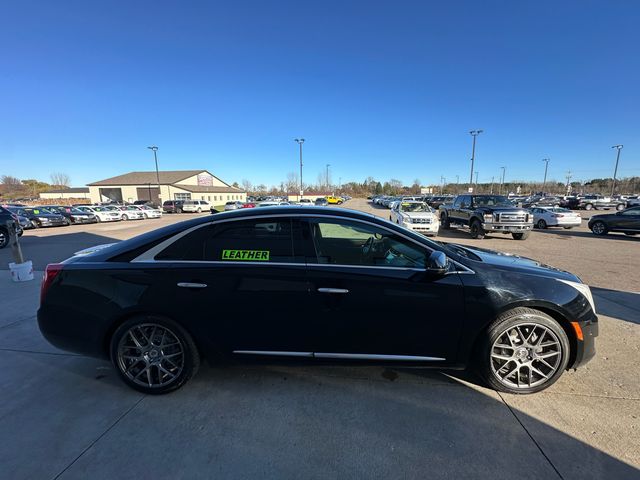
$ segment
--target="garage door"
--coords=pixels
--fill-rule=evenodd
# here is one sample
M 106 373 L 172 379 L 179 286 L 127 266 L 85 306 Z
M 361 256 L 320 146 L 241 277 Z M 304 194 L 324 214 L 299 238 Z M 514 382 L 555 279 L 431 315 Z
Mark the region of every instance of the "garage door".
M 159 188 L 155 187 L 137 187 L 137 200 L 151 200 L 152 203 L 159 204 Z

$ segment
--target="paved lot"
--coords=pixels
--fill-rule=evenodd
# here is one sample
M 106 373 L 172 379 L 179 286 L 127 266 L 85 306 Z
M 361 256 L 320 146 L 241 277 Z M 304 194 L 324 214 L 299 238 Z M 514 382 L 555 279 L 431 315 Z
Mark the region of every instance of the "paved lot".
M 108 363 L 55 350 L 40 337 L 35 320 L 39 281 L 14 285 L 5 271 L 0 270 L 0 466 L 0 479 L 142 478 L 418 478 L 640 478 L 640 378 L 640 295 L 632 293 L 640 284 L 640 240 L 621 237 L 595 238 L 583 228 L 573 231 L 536 232 L 524 243 L 500 237 L 481 240 L 481 246 L 526 255 L 572 271 L 593 286 L 602 325 L 597 357 L 583 369 L 568 373 L 548 391 L 532 396 L 503 395 L 480 386 L 472 375 L 408 369 L 263 365 L 205 366 L 187 388 L 162 397 L 143 396 L 122 385 Z M 61 260 L 80 248 L 125 238 L 160 225 L 181 220 L 187 216 L 167 216 L 160 220 L 27 231 L 22 246 L 39 271 L 48 262 Z M 446 232 L 441 240 L 478 244 L 463 232 Z M 374 211 L 364 200 L 353 200 L 346 206 Z M 0 269 L 9 262 L 9 250 L 0 250 Z M 377 214 L 388 215 L 388 210 L 374 210 Z

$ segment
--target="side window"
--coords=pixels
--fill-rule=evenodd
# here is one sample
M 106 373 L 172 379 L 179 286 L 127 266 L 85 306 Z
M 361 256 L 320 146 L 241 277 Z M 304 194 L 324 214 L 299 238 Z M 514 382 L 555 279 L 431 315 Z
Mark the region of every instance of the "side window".
M 288 218 L 265 218 L 241 221 L 234 221 L 214 224 L 204 244 L 204 259 L 210 261 L 259 262 L 271 263 L 276 262 L 284 262 L 288 263 L 295 262 L 293 247 L 292 221 Z
M 464 198 L 463 196 L 458 196 L 454 202 L 453 206 L 456 207 L 460 207 L 460 206 L 463 202 Z
M 424 268 L 429 253 L 428 249 L 391 232 L 374 225 L 345 220 L 317 219 L 310 222 L 318 263 L 327 264 L 366 266 Z
M 211 226 L 203 226 L 183 236 L 171 244 L 155 256 L 155 260 L 172 260 L 179 261 L 183 260 L 200 261 L 204 260 L 204 246 L 207 238 L 211 231 Z

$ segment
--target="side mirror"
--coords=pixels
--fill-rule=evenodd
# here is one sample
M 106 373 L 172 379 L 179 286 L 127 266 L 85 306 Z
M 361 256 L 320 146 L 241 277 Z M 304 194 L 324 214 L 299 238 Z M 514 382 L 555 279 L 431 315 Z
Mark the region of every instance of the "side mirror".
M 435 274 L 444 275 L 449 269 L 449 260 L 445 253 L 438 251 L 433 251 L 426 261 L 426 267 L 427 271 Z

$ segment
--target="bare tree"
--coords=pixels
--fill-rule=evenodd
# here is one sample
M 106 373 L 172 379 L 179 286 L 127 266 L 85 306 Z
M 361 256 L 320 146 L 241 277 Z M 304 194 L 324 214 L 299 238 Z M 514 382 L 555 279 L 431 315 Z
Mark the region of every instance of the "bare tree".
M 246 179 L 242 179 L 242 183 L 241 181 L 244 190 L 248 193 L 252 191 L 253 191 L 253 187 L 252 183 L 248 180 Z
M 284 185 L 288 193 L 293 193 L 298 191 L 300 187 L 299 182 L 299 175 L 294 172 L 288 172 L 287 177 Z
M 0 177 L 0 183 L 4 185 L 6 185 L 17 186 L 22 184 L 20 180 L 16 177 L 15 177 L 8 175 L 3 175 L 1 176 Z
M 71 182 L 70 183 L 70 178 L 68 174 L 60 172 L 55 172 L 50 174 L 50 178 L 53 186 L 64 187 L 69 187 Z

